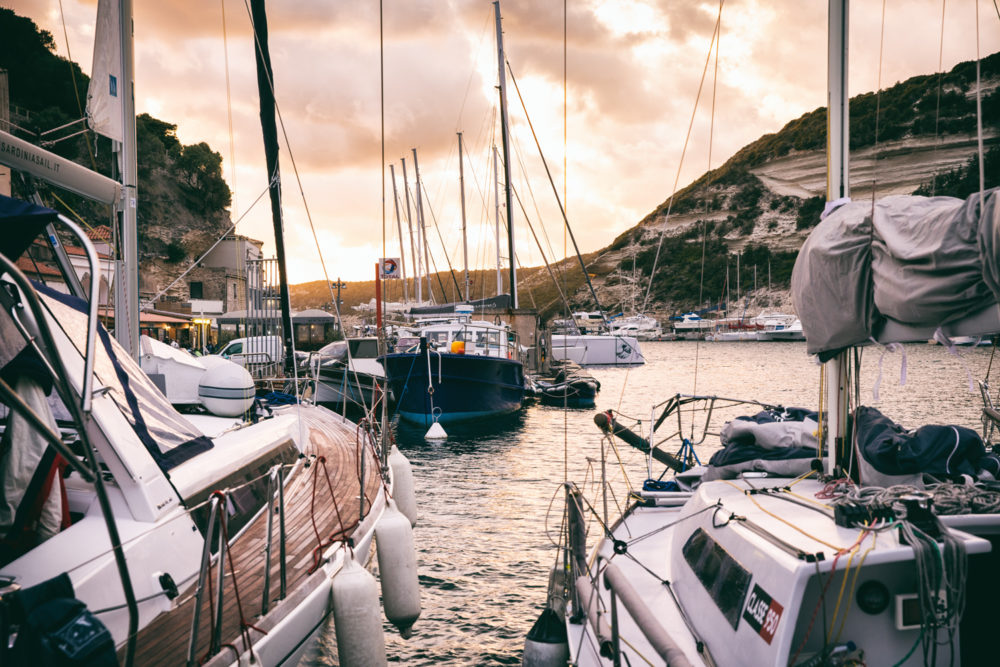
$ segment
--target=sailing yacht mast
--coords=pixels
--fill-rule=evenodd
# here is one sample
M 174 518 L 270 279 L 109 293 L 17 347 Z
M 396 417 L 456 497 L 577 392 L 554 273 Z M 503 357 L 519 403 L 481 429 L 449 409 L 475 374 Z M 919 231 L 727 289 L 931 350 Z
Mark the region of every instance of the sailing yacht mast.
M 828 71 L 828 175 L 827 198 L 829 202 L 849 196 L 848 67 L 848 42 L 849 0 L 829 0 Z M 847 375 L 848 353 L 842 352 L 824 364 L 825 372 L 827 404 L 826 447 L 826 473 L 832 474 L 844 442 L 846 431 L 848 398 Z
M 134 62 L 132 0 L 121 0 L 119 16 L 121 59 L 121 78 L 122 140 L 118 147 L 121 167 L 120 238 L 122 248 L 116 268 L 115 337 L 137 361 L 139 356 L 138 274 L 137 243 L 137 146 L 134 95 Z
M 497 285 L 496 294 L 499 295 L 503 293 L 502 286 L 501 259 L 500 250 L 500 214 L 499 185 L 498 160 L 498 152 L 496 146 L 493 146 L 493 153 L 494 195 L 495 207 L 496 265 L 496 279 Z
M 285 358 L 285 372 L 290 375 L 294 370 L 294 339 L 290 313 L 290 298 L 285 257 L 281 201 L 280 177 L 273 83 L 273 76 L 268 47 L 268 30 L 264 0 L 251 0 L 252 19 L 256 45 L 255 49 L 258 87 L 260 103 L 260 114 L 269 184 L 269 191 L 279 277 L 279 291 Z
M 401 160 L 403 175 L 406 206 L 406 215 L 408 223 L 411 251 L 415 272 L 416 298 L 418 304 L 422 302 L 422 284 L 421 280 L 422 268 L 420 255 L 416 248 L 419 244 L 419 234 L 415 245 L 413 223 L 410 201 L 410 195 L 404 156 Z
M 404 241 L 402 232 L 398 196 L 394 171 L 394 165 L 389 165 L 392 184 L 394 209 L 400 246 L 401 269 L 404 294 L 404 303 L 409 303 L 409 290 L 407 282 Z
M 467 303 L 470 299 L 470 285 L 468 265 L 468 258 L 467 235 L 464 185 L 464 169 L 463 164 L 462 133 L 458 131 L 458 157 L 459 161 L 461 204 L 462 226 L 463 250 L 464 280 L 464 297 Z
M 503 164 L 504 168 L 505 197 L 509 254 L 509 264 L 511 303 L 512 308 L 518 308 L 518 299 L 516 277 L 514 234 L 512 220 L 512 203 L 510 169 L 509 124 L 507 105 L 506 78 L 505 73 L 505 61 L 503 49 L 501 18 L 499 0 L 494 2 L 498 55 L 499 83 L 501 114 L 501 132 L 504 156 Z
M 428 299 L 433 302 L 433 293 L 431 288 L 430 273 L 430 263 L 429 252 L 423 208 L 422 193 L 422 187 L 419 170 L 416 147 L 410 150 L 412 150 L 416 183 L 416 198 L 418 222 L 418 234 L 423 243 L 423 258 L 425 270 L 425 276 L 427 283 L 427 289 Z

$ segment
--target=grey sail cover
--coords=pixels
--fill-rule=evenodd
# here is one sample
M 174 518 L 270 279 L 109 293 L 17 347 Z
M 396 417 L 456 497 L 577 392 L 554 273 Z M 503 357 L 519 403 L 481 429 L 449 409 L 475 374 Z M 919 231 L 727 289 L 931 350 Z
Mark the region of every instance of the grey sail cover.
M 1000 294 L 1000 221 L 998 188 L 985 191 L 981 216 L 978 193 L 965 200 L 949 197 L 891 196 L 875 202 L 852 202 L 835 210 L 815 228 L 799 252 L 792 275 L 792 297 L 806 337 L 808 352 L 825 358 L 846 347 L 863 343 L 884 330 L 897 330 L 901 326 L 923 331 L 959 321 L 988 309 L 996 310 Z

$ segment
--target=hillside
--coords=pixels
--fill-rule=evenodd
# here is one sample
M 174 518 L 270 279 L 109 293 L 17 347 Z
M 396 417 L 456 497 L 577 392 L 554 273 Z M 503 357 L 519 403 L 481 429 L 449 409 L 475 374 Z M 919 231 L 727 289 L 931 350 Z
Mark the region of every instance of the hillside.
M 604 305 L 627 303 L 634 290 L 619 276 L 635 274 L 634 282 L 644 291 L 649 285 L 657 246 L 663 238 L 647 311 L 668 314 L 717 303 L 727 294 L 735 296 L 737 280 L 743 294 L 757 284 L 756 307 L 789 307 L 781 291 L 787 289 L 795 254 L 822 211 L 826 184 L 826 109 L 819 107 L 743 148 L 720 167 L 707 173 L 665 201 L 598 254 L 593 270 Z M 976 156 L 975 63 L 965 61 L 943 75 L 919 75 L 880 92 L 858 95 L 850 101 L 851 193 L 855 200 L 894 194 L 946 195 L 964 197 L 978 188 L 978 160 Z M 1000 55 L 995 53 L 982 61 L 984 135 L 986 146 L 986 187 L 1000 184 Z M 736 276 L 736 254 L 740 254 L 740 276 Z M 705 279 L 701 279 L 702 251 Z
M 138 163 L 138 252 L 141 265 L 140 291 L 155 292 L 173 280 L 177 274 L 215 241 L 229 226 L 230 191 L 222 176 L 222 156 L 204 143 L 183 146 L 176 137 L 176 125 L 143 114 L 137 117 Z M 77 64 L 56 55 L 52 34 L 39 29 L 30 19 L 16 15 L 13 11 L 0 7 L 0 67 L 8 72 L 13 134 L 42 145 L 43 133 L 82 117 L 89 79 Z M 106 206 L 47 186 L 44 182 L 14 179 L 12 186 L 15 196 L 28 197 L 36 186 L 45 203 L 89 227 L 109 223 L 110 211 Z M 46 145 L 48 149 L 108 176 L 112 173 L 110 140 L 87 133 Z M 187 297 L 183 282 L 174 289 L 178 296 Z

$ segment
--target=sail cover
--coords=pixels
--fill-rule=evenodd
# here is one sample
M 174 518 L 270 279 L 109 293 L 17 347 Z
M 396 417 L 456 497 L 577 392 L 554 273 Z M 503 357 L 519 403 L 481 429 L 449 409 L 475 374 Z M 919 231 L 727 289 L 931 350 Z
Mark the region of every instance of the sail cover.
M 91 80 L 88 90 L 87 103 L 87 117 L 90 128 L 96 132 L 121 143 L 123 136 L 123 110 L 122 99 L 123 89 L 121 75 L 121 42 L 120 11 L 117 3 L 110 0 L 99 0 L 98 6 Z
M 57 219 L 58 213 L 48 208 L 0 195 L 0 251 L 10 259 L 15 260 L 28 248 L 36 237 L 44 230 L 45 226 Z
M 792 275 L 791 294 L 806 336 L 808 352 L 827 359 L 840 350 L 892 331 L 892 338 L 905 339 L 904 331 L 913 331 L 915 337 L 928 338 L 927 331 L 976 318 L 977 328 L 961 332 L 980 336 L 997 330 L 983 330 L 983 322 L 998 322 L 1000 294 L 1000 188 L 985 191 L 981 212 L 979 193 L 965 200 L 949 197 L 891 196 L 873 203 L 855 202 L 839 207 L 816 227 L 799 252 Z

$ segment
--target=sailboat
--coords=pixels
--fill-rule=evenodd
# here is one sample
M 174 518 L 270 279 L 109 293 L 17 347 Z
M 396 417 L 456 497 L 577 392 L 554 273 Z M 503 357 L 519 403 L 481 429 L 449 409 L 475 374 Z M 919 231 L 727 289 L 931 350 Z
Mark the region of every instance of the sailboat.
M 839 205 L 817 225 L 799 254 L 792 279 L 793 298 L 805 332 L 808 351 L 823 360 L 823 404 L 815 411 L 759 401 L 679 394 L 653 406 L 647 436 L 633 432 L 611 411 L 595 416 L 598 427 L 648 454 L 649 479 L 617 519 L 607 516 L 608 502 L 589 501 L 578 486 L 567 481 L 562 553 L 551 579 L 548 605 L 527 639 L 524 664 L 620 665 L 850 665 L 983 664 L 994 651 L 989 621 L 998 593 L 995 577 L 1000 514 L 981 502 L 996 492 L 975 480 L 991 479 L 1000 462 L 982 443 L 1000 423 L 985 384 L 984 435 L 956 425 L 929 425 L 910 432 L 869 406 L 850 410 L 856 345 L 924 341 L 935 330 L 939 339 L 1000 333 L 997 239 L 1000 235 L 1000 190 L 981 191 L 967 198 L 898 196 L 847 204 L 846 0 L 830 1 L 829 199 Z M 705 466 L 691 458 L 692 446 L 707 445 L 717 435 L 722 446 Z M 597 530 L 595 548 L 587 555 L 588 525 Z M 947 494 L 962 494 L 967 502 L 945 504 Z
M 295 664 L 332 615 L 342 664 L 385 664 L 385 644 L 376 583 L 365 568 L 377 533 L 385 613 L 407 637 L 420 612 L 411 524 L 415 519 L 408 464 L 397 449 L 389 453 L 377 434 L 318 406 L 303 403 L 255 410 L 252 380 L 245 369 L 221 359 L 198 382 L 206 411 L 196 415 L 180 415 L 136 362 L 127 337 L 114 341 L 98 322 L 99 266 L 94 246 L 78 226 L 50 209 L 0 196 L 0 223 L 8 232 L 0 246 L 0 401 L 4 403 L 0 463 L 4 492 L 0 521 L 4 530 L 0 553 L 0 664 L 30 664 L 39 660 L 96 664 Z M 72 234 L 89 259 L 90 289 L 67 294 L 28 281 L 15 262 L 36 237 L 57 225 Z M 12 166 L 119 207 L 135 208 L 136 188 L 122 185 L 27 143 Z M 131 100 L 131 4 L 122 1 L 119 14 L 108 20 L 109 3 L 101 2 L 99 24 L 120 30 L 124 67 L 116 77 L 122 97 Z M 263 2 L 252 2 L 259 61 L 270 78 Z M 137 330 L 138 312 L 133 310 L 115 326 L 119 335 Z M 127 103 L 122 112 L 126 127 L 135 114 Z M 5 134 L 0 139 L 8 146 L 23 141 Z M 134 144 L 134 132 L 125 131 L 122 144 Z M 269 98 L 262 92 L 262 116 Z M 383 553 L 381 543 L 396 545 Z
M 455 315 L 436 321 L 424 321 L 419 330 L 419 338 L 397 344 L 397 350 L 380 358 L 393 393 L 399 418 L 431 428 L 440 424 L 506 415 L 521 409 L 525 394 L 525 381 L 523 367 L 523 350 L 514 331 L 508 325 L 471 318 L 475 308 L 469 303 L 447 307 Z M 510 160 L 505 67 L 499 2 L 494 2 L 499 70 L 499 84 L 509 253 L 510 257 L 510 305 L 516 311 L 518 304 L 511 197 Z M 466 296 L 468 296 L 468 280 L 466 276 Z

